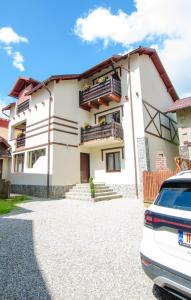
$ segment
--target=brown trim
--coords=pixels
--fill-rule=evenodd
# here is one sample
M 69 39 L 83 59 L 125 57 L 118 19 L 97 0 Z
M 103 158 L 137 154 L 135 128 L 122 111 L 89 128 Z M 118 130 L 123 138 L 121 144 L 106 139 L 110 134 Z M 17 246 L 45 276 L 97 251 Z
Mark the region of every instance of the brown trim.
M 123 118 L 123 104 L 121 105 L 119 105 L 113 108 L 108 109 L 101 112 L 95 113 L 94 115 L 95 125 L 96 123 L 97 114 L 98 115 L 109 111 L 114 110 L 118 108 L 121 108 L 122 116 Z
M 46 133 L 48 133 L 48 130 L 44 130 L 46 131 L 42 131 L 39 133 L 34 134 L 29 136 L 25 136 L 25 140 L 26 139 L 36 136 Z
M 50 131 L 57 131 L 70 134 L 74 135 L 78 135 L 78 133 L 75 133 L 67 131 L 61 130 L 62 129 L 51 128 Z M 44 130 L 46 131 L 42 131 L 38 133 L 28 136 L 25 136 L 25 140 L 26 139 L 36 136 L 46 133 L 48 133 L 48 130 Z
M 51 145 L 56 145 L 65 146 L 78 148 L 78 145 L 67 144 L 63 143 L 55 142 L 50 142 Z
M 77 130 L 79 129 L 76 127 L 71 126 L 56 122 L 55 123 L 54 121 L 50 123 L 50 125 L 54 125 L 53 124 L 69 128 Z M 46 125 L 39 126 L 33 129 L 26 131 L 26 133 L 33 132 L 34 131 L 48 126 L 48 124 L 44 124 Z
M 56 131 L 64 133 L 66 133 L 74 135 L 78 135 L 78 133 L 74 132 L 67 131 L 55 128 L 51 128 L 50 131 Z
M 26 133 L 33 132 L 34 131 L 48 126 L 48 124 L 46 124 L 41 126 L 40 126 L 30 130 L 26 131 Z
M 78 122 L 71 120 L 67 119 L 57 116 L 53 115 L 52 117 L 51 115 L 51 118 L 55 118 L 65 121 L 72 123 L 77 125 L 78 123 Z
M 104 151 L 108 151 L 118 149 L 120 149 L 122 153 L 122 159 L 124 159 L 124 146 L 121 146 L 117 147 L 109 148 L 101 149 L 101 153 L 102 161 L 104 160 L 104 155 L 103 157 Z
M 50 119 L 54 118 L 58 118 L 57 119 L 72 123 L 77 125 L 78 123 L 78 122 L 70 120 L 63 118 L 62 118 L 58 116 L 53 115 L 53 116 L 50 117 Z M 27 128 L 37 125 L 41 123 L 49 120 L 49 118 L 44 118 L 46 119 L 43 119 L 39 121 L 32 124 L 26 126 L 26 128 Z
M 46 119 L 43 119 L 40 121 L 34 123 L 26 126 L 26 128 L 28 128 L 36 125 L 48 120 L 48 118 L 44 118 Z
M 110 152 L 106 153 L 106 172 L 109 173 L 117 172 L 121 172 L 121 159 L 120 162 L 120 169 L 116 170 L 115 167 L 115 154 L 118 153 L 119 153 L 120 156 L 120 151 L 116 151 L 114 152 Z M 110 171 L 108 169 L 108 155 L 111 154 L 113 155 L 113 159 L 114 163 L 113 162 L 114 166 L 114 169 Z
M 73 129 L 78 130 L 78 127 L 76 127 L 64 124 L 56 122 L 54 122 L 54 121 L 50 123 L 50 125 L 54 124 L 57 125 L 69 128 Z
M 14 153 L 24 153 L 29 150 L 36 149 L 38 149 L 44 147 L 48 145 L 48 143 L 44 143 L 46 144 L 42 144 L 35 146 L 26 148 L 21 150 L 15 151 L 12 152 Z M 63 143 L 55 142 L 50 142 L 50 145 L 58 145 L 62 146 L 73 147 L 78 148 L 78 145 L 67 144 Z
M 44 143 L 46 144 L 42 144 L 35 146 L 29 147 L 21 150 L 15 151 L 12 152 L 14 153 L 24 153 L 29 150 L 36 149 L 44 147 L 48 145 L 48 143 Z
M 155 107 L 143 99 L 142 100 L 143 106 L 145 110 L 148 114 L 150 118 L 150 120 L 144 129 L 146 133 L 156 137 L 161 138 L 161 139 L 169 142 L 175 145 L 178 145 L 178 142 L 176 142 L 176 137 L 178 141 L 178 129 L 176 128 L 177 122 Z M 161 116 L 163 116 L 168 121 L 169 127 L 166 125 L 162 123 Z M 164 135 L 164 131 L 163 129 L 169 130 L 170 138 L 166 138 Z M 153 124 L 158 134 L 155 133 L 150 129 L 149 128 L 151 124 Z M 152 116 L 148 108 L 151 107 L 155 112 L 154 116 Z M 159 117 L 159 126 L 155 123 L 155 119 L 158 115 Z

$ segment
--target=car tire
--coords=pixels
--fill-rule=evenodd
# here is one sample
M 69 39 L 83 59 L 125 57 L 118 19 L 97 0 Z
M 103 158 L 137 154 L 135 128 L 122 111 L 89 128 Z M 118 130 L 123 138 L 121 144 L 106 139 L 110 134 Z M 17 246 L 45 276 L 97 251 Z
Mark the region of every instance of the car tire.
M 154 295 L 156 299 L 161 300 L 177 300 L 178 298 L 173 295 L 172 295 L 162 288 L 158 286 L 155 284 L 154 283 L 153 290 L 153 295 Z

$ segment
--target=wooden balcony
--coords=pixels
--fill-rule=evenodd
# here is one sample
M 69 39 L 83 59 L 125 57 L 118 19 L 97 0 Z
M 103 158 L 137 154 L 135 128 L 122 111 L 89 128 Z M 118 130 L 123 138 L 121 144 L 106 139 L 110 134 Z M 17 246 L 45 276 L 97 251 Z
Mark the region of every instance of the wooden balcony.
M 87 129 L 81 128 L 81 144 L 92 141 L 96 141 L 96 143 L 100 140 L 110 139 L 112 143 L 113 142 L 117 141 L 119 142 L 123 141 L 123 129 L 121 124 L 114 122 L 104 125 L 99 125 L 93 126 Z
M 80 107 L 86 110 L 90 111 L 91 108 L 95 108 L 99 109 L 99 105 L 103 105 L 108 106 L 109 101 L 120 102 L 121 98 L 121 81 L 113 76 L 112 75 L 109 79 L 102 83 L 96 84 L 93 86 L 89 88 L 84 91 L 80 91 L 79 94 L 79 103 Z
M 30 99 L 26 100 L 23 102 L 19 104 L 18 104 L 17 108 L 17 112 L 18 114 L 24 111 L 29 108 L 29 100 Z
M 23 137 L 18 137 L 16 140 L 16 148 L 25 147 L 25 136 L 21 136 Z

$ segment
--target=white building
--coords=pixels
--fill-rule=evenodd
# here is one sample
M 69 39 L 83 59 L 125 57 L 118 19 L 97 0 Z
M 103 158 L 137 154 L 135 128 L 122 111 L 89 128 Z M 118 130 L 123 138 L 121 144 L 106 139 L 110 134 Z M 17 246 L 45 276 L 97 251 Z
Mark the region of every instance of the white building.
M 3 109 L 10 110 L 9 141 L 12 147 L 12 163 L 9 177 L 12 184 L 12 191 L 46 196 L 47 188 L 51 197 L 64 196 L 71 186 L 81 182 L 88 182 L 90 176 L 94 177 L 95 181 L 104 182 L 112 187 L 123 195 L 135 195 L 141 191 L 142 170 L 155 170 L 156 160 L 157 155 L 165 155 L 170 170 L 175 168 L 173 157 L 178 154 L 176 127 L 176 121 L 163 113 L 178 97 L 172 84 L 155 50 L 141 47 L 123 56 L 114 56 L 93 67 L 81 74 L 52 76 L 43 82 L 39 82 L 33 79 L 19 78 L 9 95 L 18 99 Z

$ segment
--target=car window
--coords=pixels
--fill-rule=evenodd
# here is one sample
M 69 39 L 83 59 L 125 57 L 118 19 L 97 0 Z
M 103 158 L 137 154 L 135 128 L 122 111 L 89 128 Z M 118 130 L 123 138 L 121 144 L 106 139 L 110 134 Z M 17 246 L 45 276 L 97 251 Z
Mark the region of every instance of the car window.
M 191 189 L 189 188 L 163 188 L 160 192 L 155 202 L 155 205 L 157 205 L 170 208 L 185 210 L 191 211 Z

